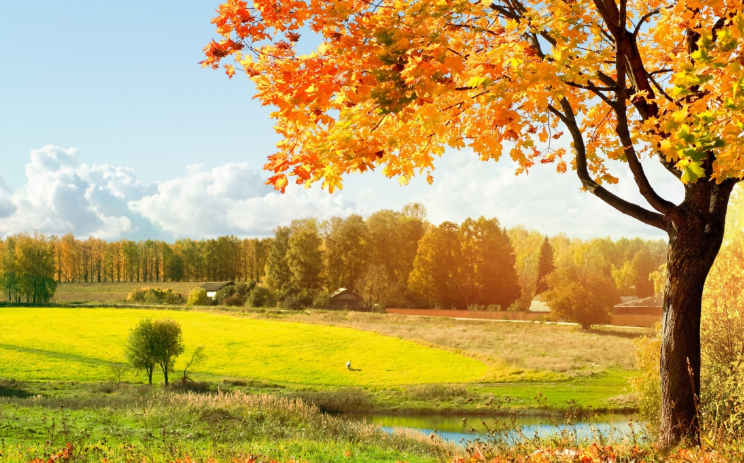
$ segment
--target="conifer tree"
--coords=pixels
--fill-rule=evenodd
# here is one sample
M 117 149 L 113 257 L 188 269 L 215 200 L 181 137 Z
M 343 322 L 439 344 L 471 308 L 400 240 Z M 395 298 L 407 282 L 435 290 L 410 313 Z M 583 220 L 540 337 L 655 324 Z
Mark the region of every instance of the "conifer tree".
M 549 289 L 548 285 L 545 279 L 546 276 L 555 270 L 554 257 L 554 253 L 547 236 L 546 236 L 542 244 L 540 251 L 538 263 L 536 294 L 539 294 Z

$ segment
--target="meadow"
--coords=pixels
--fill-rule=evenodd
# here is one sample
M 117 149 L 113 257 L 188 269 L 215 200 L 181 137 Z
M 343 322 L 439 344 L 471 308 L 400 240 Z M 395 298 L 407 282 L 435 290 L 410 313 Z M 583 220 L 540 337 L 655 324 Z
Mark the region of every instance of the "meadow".
M 128 332 L 142 318 L 172 318 L 182 325 L 186 352 L 181 358 L 186 359 L 197 346 L 204 345 L 208 358 L 194 368 L 193 372 L 219 377 L 269 380 L 283 383 L 324 386 L 355 386 L 474 382 L 484 378 L 489 367 L 481 361 L 452 352 L 424 346 L 413 342 L 352 329 L 299 323 L 252 319 L 202 312 L 127 309 L 35 308 L 0 308 L 0 377 L 40 381 L 101 381 L 110 377 L 110 364 L 125 362 L 124 349 Z M 353 371 L 347 371 L 345 363 L 352 360 Z
M 136 289 L 144 287 L 155 287 L 172 289 L 186 298 L 191 290 L 203 284 L 202 282 L 84 282 L 75 283 L 59 283 L 57 287 L 52 301 L 60 304 L 83 303 L 104 303 L 109 304 L 122 303 L 130 292 Z

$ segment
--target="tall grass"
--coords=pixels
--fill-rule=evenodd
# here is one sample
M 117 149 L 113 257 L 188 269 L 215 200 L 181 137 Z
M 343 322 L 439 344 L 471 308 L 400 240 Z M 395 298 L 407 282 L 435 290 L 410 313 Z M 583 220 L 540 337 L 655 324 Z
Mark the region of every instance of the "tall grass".
M 230 461 L 242 455 L 254 455 L 275 459 L 307 459 L 311 461 L 354 461 L 344 455 L 352 451 L 361 461 L 439 461 L 451 457 L 454 449 L 421 437 L 414 438 L 400 433 L 390 434 L 370 425 L 323 413 L 317 407 L 296 399 L 246 394 L 238 391 L 207 394 L 175 394 L 169 391 L 147 394 L 144 388 L 126 388 L 121 395 L 48 399 L 37 397 L 30 399 L 0 398 L 0 451 L 3 461 L 26 462 L 36 458 L 48 459 L 56 449 L 71 443 L 79 462 L 98 461 L 173 461 L 187 455 L 200 460 Z

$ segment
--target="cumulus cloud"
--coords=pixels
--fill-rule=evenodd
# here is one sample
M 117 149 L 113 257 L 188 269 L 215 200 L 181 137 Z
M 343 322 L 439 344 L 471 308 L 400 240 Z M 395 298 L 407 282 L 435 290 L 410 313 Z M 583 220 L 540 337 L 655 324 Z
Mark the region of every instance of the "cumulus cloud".
M 326 218 L 366 212 L 340 194 L 331 195 L 317 188 L 306 189 L 292 185 L 283 196 L 266 185 L 261 173 L 251 169 L 247 163 L 229 163 L 208 171 L 201 165 L 188 166 L 186 175 L 162 181 L 150 187 L 140 184 L 132 168 L 103 165 L 90 165 L 80 162 L 76 148 L 65 149 L 50 145 L 31 152 L 31 158 L 25 169 L 28 182 L 15 193 L 8 189 L 0 176 L 0 235 L 35 230 L 50 234 L 72 233 L 79 237 L 95 236 L 105 239 L 132 237 L 171 239 L 181 237 L 205 238 L 228 234 L 243 236 L 269 236 L 277 225 L 289 224 L 294 218 L 311 217 Z
M 436 183 L 430 187 L 421 181 L 402 189 L 378 175 L 354 176 L 348 180 L 346 191 L 329 194 L 317 186 L 307 189 L 292 184 L 283 196 L 264 184 L 265 173 L 252 169 L 247 163 L 230 163 L 211 169 L 191 164 L 183 176 L 167 179 L 148 187 L 141 184 L 131 168 L 81 163 L 76 148 L 64 149 L 51 145 L 32 152 L 26 170 L 26 184 L 13 193 L 0 175 L 0 235 L 35 230 L 50 234 L 72 233 L 79 237 L 96 236 L 104 239 L 135 238 L 157 238 L 170 240 L 181 237 L 205 238 L 229 234 L 240 236 L 270 236 L 276 226 L 289 224 L 293 219 L 307 217 L 327 218 L 355 214 L 365 215 L 382 208 L 400 209 L 407 202 L 416 201 L 426 204 L 431 222 L 453 221 L 458 223 L 468 217 L 496 217 L 507 227 L 521 224 L 551 235 L 562 232 L 578 237 L 609 236 L 616 238 L 623 236 L 663 237 L 662 233 L 614 210 L 591 194 L 582 193 L 575 173 L 556 174 L 551 166 L 537 166 L 527 175 L 515 176 L 513 163 L 506 158 L 498 163 L 480 161 L 471 151 L 450 152 L 437 162 Z M 662 195 L 673 201 L 682 200 L 682 190 L 677 180 L 652 160 L 645 163 L 647 174 Z M 609 188 L 628 200 L 644 203 L 627 168 L 615 166 L 621 182 Z
M 229 163 L 208 171 L 199 165 L 189 166 L 187 176 L 161 182 L 157 185 L 157 192 L 130 203 L 130 208 L 140 214 L 165 231 L 175 236 L 205 237 L 228 234 L 256 236 L 268 236 L 276 225 L 288 224 L 292 219 L 306 217 L 326 218 L 364 212 L 340 193 L 329 194 L 316 187 L 307 189 L 292 184 L 283 195 L 264 185 L 265 181 L 257 171 L 252 170 L 247 163 Z
M 122 204 L 126 209 L 126 201 L 145 194 L 146 189 L 137 182 L 130 170 L 107 166 L 80 164 L 76 148 L 64 149 L 49 145 L 37 150 L 32 150 L 30 162 L 25 167 L 27 183 L 11 196 L 12 210 L 0 224 L 0 232 L 4 235 L 21 231 L 34 230 L 52 234 L 62 234 L 71 232 L 79 236 L 93 235 L 103 238 L 112 238 L 137 231 L 130 218 L 122 209 Z
M 482 162 L 470 151 L 447 153 L 437 164 L 436 183 L 431 190 L 417 194 L 414 199 L 426 205 L 430 220 L 435 223 L 447 220 L 458 222 L 466 218 L 479 216 L 496 217 L 507 227 L 522 224 L 548 234 L 564 233 L 583 238 L 602 236 L 617 238 L 624 236 L 638 236 L 650 238 L 664 237 L 663 233 L 618 212 L 591 194 L 579 191 L 581 186 L 575 172 L 570 171 L 564 174 L 557 174 L 552 165 L 537 165 L 529 173 L 515 176 L 515 164 L 506 158 L 498 162 Z M 666 171 L 653 159 L 643 163 L 648 176 L 658 192 L 667 198 L 676 202 L 683 200 L 683 192 L 678 180 Z M 607 188 L 624 198 L 646 206 L 645 201 L 638 192 L 634 181 L 626 166 L 615 165 L 613 170 L 620 182 Z

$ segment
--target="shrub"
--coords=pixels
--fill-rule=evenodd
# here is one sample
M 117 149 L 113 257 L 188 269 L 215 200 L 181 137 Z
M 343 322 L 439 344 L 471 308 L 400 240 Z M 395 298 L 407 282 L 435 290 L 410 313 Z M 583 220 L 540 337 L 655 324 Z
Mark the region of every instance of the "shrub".
M 639 419 L 646 422 L 653 431 L 657 430 L 661 415 L 661 386 L 659 373 L 660 355 L 660 340 L 661 326 L 657 324 L 657 338 L 642 337 L 634 341 L 635 347 L 636 367 L 641 373 L 630 381 L 639 401 Z
M 311 304 L 315 307 L 327 307 L 330 302 L 330 294 L 326 291 L 319 291 L 315 296 Z
M 488 311 L 502 311 L 502 307 L 500 305 L 496 304 L 489 304 L 486 309 Z
M 268 288 L 264 286 L 256 286 L 253 290 L 248 297 L 247 303 L 251 307 L 257 308 L 264 307 L 273 307 L 275 304 L 275 297 L 273 292 Z
M 470 311 L 484 311 L 486 307 L 484 305 L 475 303 L 477 304 L 471 304 L 467 306 L 467 310 Z
M 168 304 L 180 304 L 184 302 L 183 298 L 180 293 L 176 292 L 171 289 L 164 289 L 149 287 L 145 287 L 136 289 L 127 296 L 126 301 L 132 303 Z
M 192 290 L 188 297 L 187 304 L 191 306 L 198 305 L 209 305 L 209 299 L 205 289 L 199 287 Z
M 299 292 L 296 296 L 299 302 L 300 306 L 298 309 L 306 307 L 312 306 L 315 298 L 319 291 L 306 289 Z
M 302 302 L 299 297 L 290 295 L 284 298 L 281 302 L 281 308 L 289 310 L 299 310 L 303 308 Z
M 219 304 L 237 306 L 242 306 L 246 301 L 249 295 L 256 286 L 256 282 L 253 281 L 249 282 L 242 282 L 224 287 L 215 294 L 214 301 Z M 229 304 L 226 302 L 228 298 L 232 298 Z M 236 299 L 240 302 L 236 303 Z
M 243 301 L 241 297 L 236 294 L 225 297 L 222 302 L 225 306 L 229 306 L 238 307 L 243 305 Z

